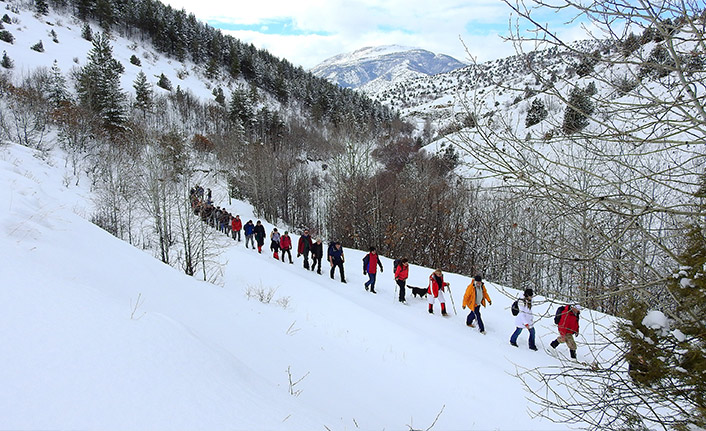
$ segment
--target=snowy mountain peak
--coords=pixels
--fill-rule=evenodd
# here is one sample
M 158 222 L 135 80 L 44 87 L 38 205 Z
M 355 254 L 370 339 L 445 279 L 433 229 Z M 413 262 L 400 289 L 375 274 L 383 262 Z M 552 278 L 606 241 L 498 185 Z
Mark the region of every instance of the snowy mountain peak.
M 375 80 L 391 81 L 403 77 L 425 76 L 448 72 L 465 66 L 465 64 L 445 54 L 436 54 L 423 49 L 394 45 L 385 45 L 373 47 L 365 47 L 350 53 L 340 54 L 324 61 L 310 70 L 313 74 L 327 79 L 343 87 L 357 88 Z

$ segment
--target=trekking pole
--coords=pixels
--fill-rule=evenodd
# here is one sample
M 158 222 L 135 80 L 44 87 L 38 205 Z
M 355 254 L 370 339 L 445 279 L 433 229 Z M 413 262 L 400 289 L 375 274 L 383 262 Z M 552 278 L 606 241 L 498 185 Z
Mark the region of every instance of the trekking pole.
M 455 315 L 457 315 L 457 312 L 453 298 L 453 296 L 450 287 L 450 282 L 447 286 L 449 292 L 449 296 L 451 300 L 452 305 Z

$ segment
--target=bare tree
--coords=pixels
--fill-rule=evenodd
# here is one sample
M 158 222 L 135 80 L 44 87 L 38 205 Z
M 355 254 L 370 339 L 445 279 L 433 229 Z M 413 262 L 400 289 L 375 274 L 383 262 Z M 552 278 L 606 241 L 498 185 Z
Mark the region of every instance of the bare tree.
M 520 242 L 512 259 L 541 255 L 550 274 L 543 293 L 550 293 L 630 318 L 633 334 L 649 310 L 660 309 L 667 315 L 673 331 L 687 326 L 695 306 L 685 308 L 669 281 L 682 265 L 687 233 L 695 223 L 703 231 L 704 224 L 697 196 L 706 163 L 706 109 L 704 9 L 698 2 L 670 0 L 656 3 L 640 0 L 633 2 L 606 1 L 594 2 L 529 0 L 516 2 L 505 1 L 519 20 L 509 37 L 518 47 L 520 74 L 531 73 L 535 79 L 534 97 L 565 106 L 563 113 L 553 109 L 528 132 L 517 118 L 489 106 L 484 99 L 469 97 L 466 101 L 469 112 L 479 119 L 476 127 L 450 138 L 472 161 L 475 170 L 494 194 L 513 195 L 522 206 L 542 209 L 537 224 L 524 230 L 533 238 L 532 247 Z M 635 356 L 651 364 L 654 359 L 616 327 L 605 327 L 605 342 L 591 348 L 597 350 L 612 346 L 611 354 L 586 367 L 569 365 L 556 370 L 536 370 L 521 374 L 526 381 L 533 375 L 544 387 L 531 386 L 534 398 L 555 420 L 586 421 L 595 429 L 685 428 L 705 425 L 704 405 L 698 389 L 684 374 L 666 373 L 652 382 L 652 388 L 638 386 L 628 372 L 628 365 L 636 367 Z M 574 45 L 565 42 L 534 16 L 546 11 L 574 12 L 573 21 L 593 30 L 589 40 Z M 703 343 L 703 335 L 692 338 L 675 336 L 662 353 L 669 364 L 702 375 L 692 364 L 703 364 L 704 348 L 691 349 L 691 343 Z M 511 76 L 495 84 L 503 91 L 526 94 L 526 88 Z M 541 66 L 548 57 L 558 61 L 565 73 L 551 74 Z M 690 364 L 679 349 L 695 352 Z M 672 386 L 679 391 L 656 390 Z M 528 47 L 536 52 L 523 53 Z

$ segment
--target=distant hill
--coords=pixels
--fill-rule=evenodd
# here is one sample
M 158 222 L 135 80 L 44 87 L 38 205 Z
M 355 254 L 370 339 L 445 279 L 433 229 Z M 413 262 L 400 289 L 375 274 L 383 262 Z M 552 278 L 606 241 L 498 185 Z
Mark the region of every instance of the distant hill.
M 376 81 L 385 83 L 422 76 L 434 75 L 451 71 L 465 66 L 465 64 L 450 56 L 443 54 L 438 54 L 422 49 L 392 45 L 386 46 L 366 47 L 350 53 L 342 54 L 329 58 L 310 70 L 314 75 L 324 78 L 345 88 L 360 88 Z

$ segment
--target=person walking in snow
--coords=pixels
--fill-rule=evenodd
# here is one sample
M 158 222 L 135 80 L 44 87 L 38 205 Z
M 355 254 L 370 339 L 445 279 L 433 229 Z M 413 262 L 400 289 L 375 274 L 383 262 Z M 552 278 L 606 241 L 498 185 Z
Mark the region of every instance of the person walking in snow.
M 405 299 L 406 281 L 408 277 L 408 273 L 409 267 L 408 260 L 405 256 L 405 258 L 401 259 L 400 263 L 396 266 L 395 271 L 394 278 L 397 284 L 399 289 L 399 294 L 398 299 L 402 304 L 406 303 Z
M 286 230 L 284 234 L 280 239 L 280 245 L 282 252 L 282 262 L 285 262 L 285 254 L 287 254 L 289 258 L 289 264 L 293 264 L 291 252 L 292 245 L 291 238 Z
M 433 307 L 435 300 L 439 300 L 441 307 L 441 312 L 443 316 L 447 316 L 444 295 L 445 287 L 449 286 L 449 283 L 444 281 L 443 274 L 441 269 L 437 269 L 429 276 L 429 283 L 427 291 L 428 301 L 429 305 L 428 312 L 433 315 Z
M 479 328 L 481 334 L 485 334 L 485 330 L 480 311 L 481 305 L 485 308 L 487 300 L 488 305 L 492 305 L 492 301 L 489 297 L 485 286 L 480 275 L 476 275 L 473 281 L 468 285 L 463 300 L 462 307 L 464 310 L 467 306 L 470 310 L 466 323 L 470 327 L 474 327 L 474 320 L 477 319 Z
M 577 304 L 561 306 L 557 311 L 558 325 L 559 337 L 550 343 L 552 348 L 556 349 L 560 343 L 566 343 L 572 359 L 576 359 L 576 354 L 577 346 L 573 336 L 579 334 L 579 322 L 580 312 L 582 308 Z
M 340 272 L 341 282 L 346 283 L 343 263 L 345 262 L 343 250 L 340 242 L 335 242 L 329 249 L 328 255 L 328 259 L 331 265 L 330 275 L 331 279 L 334 279 L 335 270 L 338 266 Z
M 308 258 L 312 247 L 312 242 L 310 234 L 308 229 L 305 229 L 303 233 L 300 237 L 298 243 L 298 252 L 297 257 L 304 256 L 303 267 L 308 270 L 309 268 L 309 262 Z
M 233 239 L 238 241 L 240 243 L 241 239 L 242 222 L 239 215 L 236 215 L 232 220 L 231 226 L 232 230 L 232 235 Z
M 244 227 L 244 232 L 246 240 L 246 245 L 245 243 L 246 248 L 248 248 L 248 244 L 252 244 L 252 248 L 255 249 L 254 234 L 254 227 L 255 227 L 252 221 L 253 220 L 248 220 Z
M 266 233 L 265 229 L 260 220 L 258 220 L 255 225 L 254 230 L 255 240 L 257 244 L 258 253 L 261 253 L 262 247 L 264 244 L 265 236 L 266 238 Z
M 375 291 L 375 286 L 377 270 L 378 265 L 380 268 L 380 272 L 383 272 L 383 267 L 381 261 L 378 256 L 375 247 L 371 246 L 367 255 L 363 259 L 363 274 L 369 276 L 369 280 L 363 284 L 366 291 L 370 290 L 369 291 L 374 294 L 378 292 Z
M 321 265 L 323 253 L 323 247 L 322 240 L 318 237 L 314 243 L 313 243 L 311 251 L 312 260 L 311 269 L 312 271 L 316 270 L 319 275 L 321 275 Z
M 270 236 L 271 242 L 270 248 L 273 252 L 273 257 L 279 261 L 279 257 L 278 252 L 279 254 L 281 236 L 277 229 L 278 228 L 273 228 L 273 231 L 272 231 Z
M 510 344 L 515 347 L 518 347 L 517 342 L 518 337 L 524 328 L 529 331 L 529 350 L 538 351 L 535 342 L 535 329 L 533 326 L 533 318 L 532 305 L 533 289 L 524 289 L 523 298 L 518 301 L 519 312 L 515 318 L 516 329 L 510 339 Z

